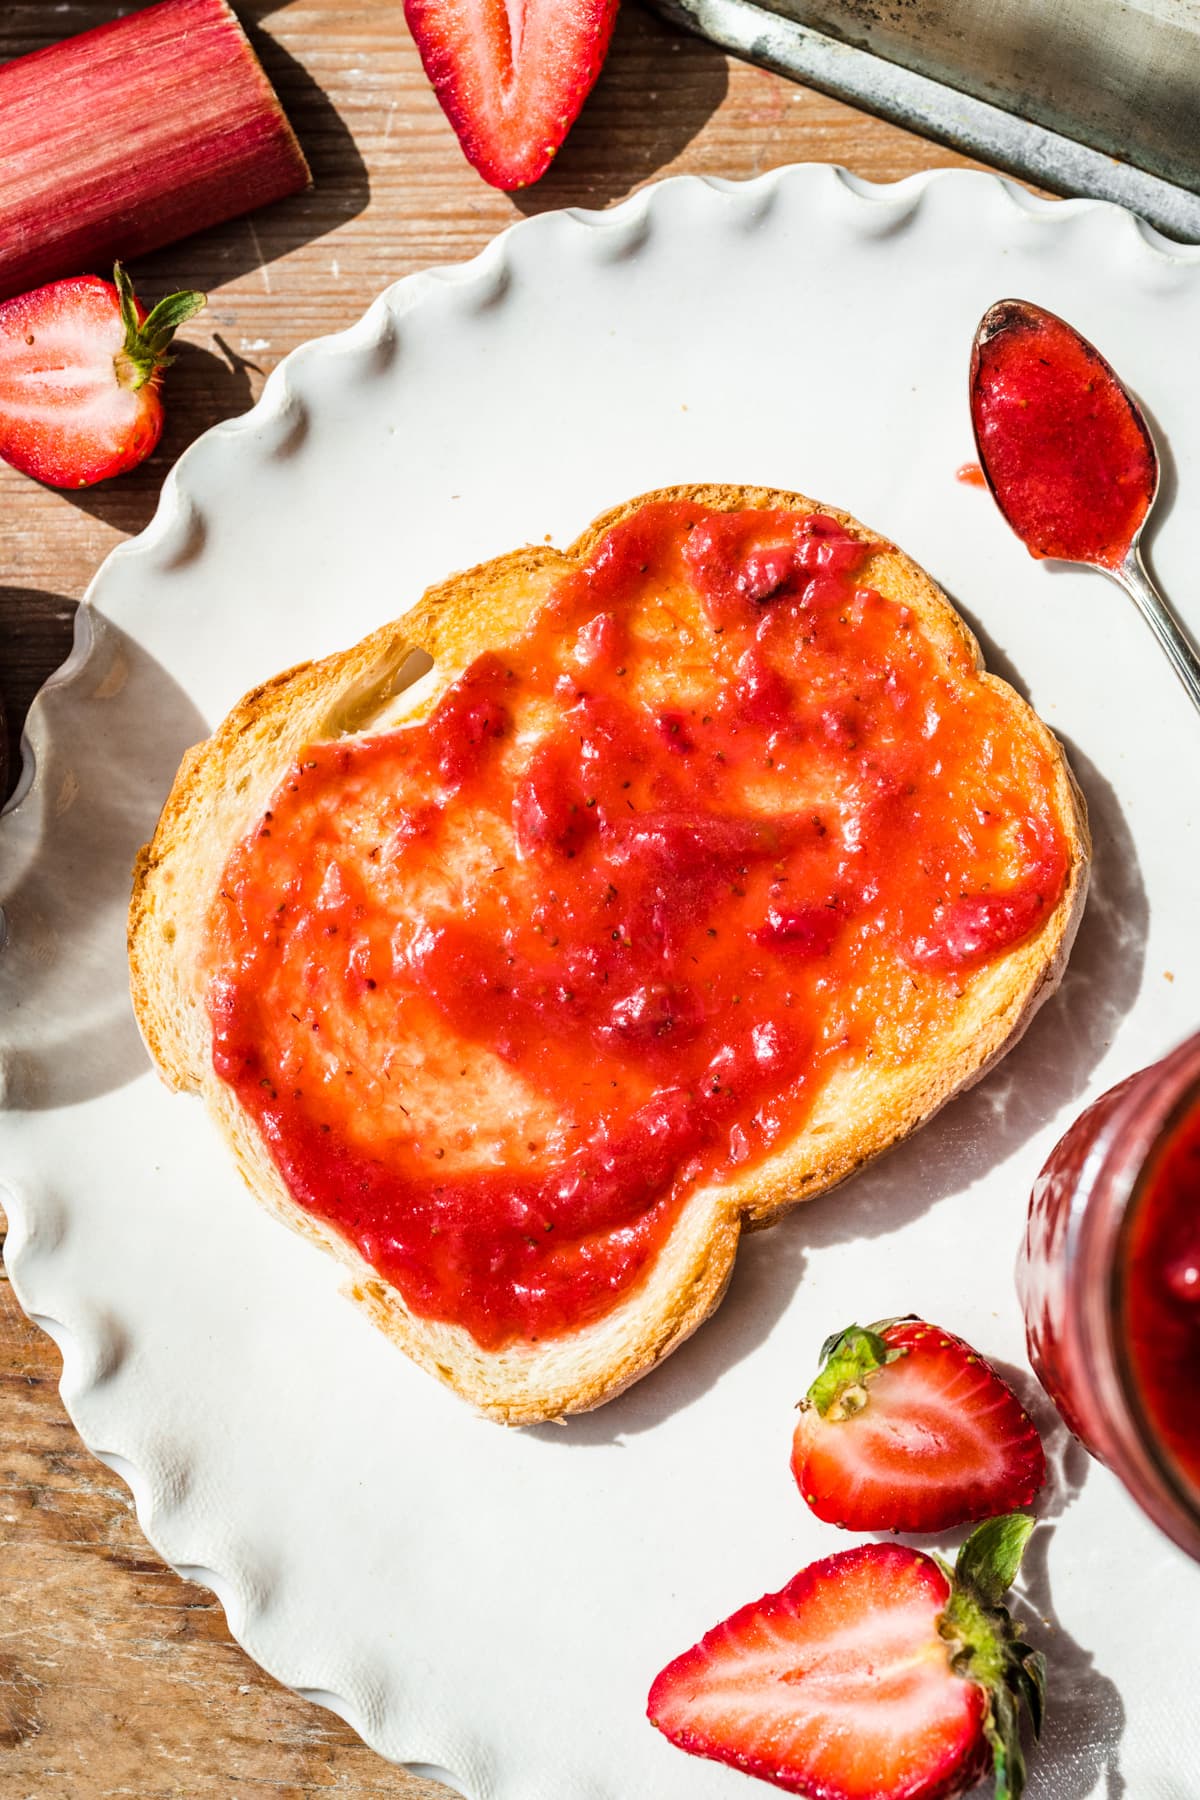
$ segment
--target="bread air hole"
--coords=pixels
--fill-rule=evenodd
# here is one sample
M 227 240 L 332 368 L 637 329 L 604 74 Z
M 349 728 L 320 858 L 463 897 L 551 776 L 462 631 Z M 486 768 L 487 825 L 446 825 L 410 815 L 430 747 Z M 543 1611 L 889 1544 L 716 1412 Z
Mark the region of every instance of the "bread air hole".
M 318 737 L 328 740 L 356 733 L 369 725 L 374 729 L 388 728 L 410 710 L 408 690 L 434 669 L 433 659 L 423 650 L 408 645 L 399 664 L 375 671 L 341 695 L 324 719 Z

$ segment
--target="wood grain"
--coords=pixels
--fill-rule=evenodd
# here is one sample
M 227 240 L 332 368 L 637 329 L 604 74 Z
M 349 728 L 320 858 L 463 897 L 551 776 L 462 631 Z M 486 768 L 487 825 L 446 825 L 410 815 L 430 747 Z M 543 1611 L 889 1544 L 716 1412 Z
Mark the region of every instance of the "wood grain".
M 237 1 L 315 170 L 313 191 L 162 252 L 133 269 L 140 291 L 151 298 L 180 285 L 209 291 L 210 309 L 189 326 L 168 386 L 168 426 L 158 454 L 141 469 L 111 485 L 73 495 L 49 491 L 0 465 L 0 686 L 13 747 L 29 698 L 69 649 L 73 608 L 105 553 L 151 518 L 164 472 L 201 429 L 250 405 L 272 367 L 302 340 L 349 325 L 389 281 L 429 263 L 465 259 L 521 214 L 567 204 L 603 207 L 662 174 L 685 171 L 744 178 L 794 160 L 836 161 L 877 180 L 932 166 L 965 166 L 962 158 L 824 97 L 726 58 L 631 5 L 623 10 L 608 65 L 569 142 L 543 182 L 524 196 L 491 191 L 468 168 L 425 82 L 397 0 Z M 58 1354 L 0 1283 L 0 1796 L 17 1800 L 448 1800 L 446 1790 L 386 1765 L 332 1715 L 301 1700 L 262 1675 L 232 1642 L 217 1600 L 163 1568 L 140 1536 L 127 1490 L 80 1444 L 57 1398 Z M 117 0 L 9 0 L 0 11 L 0 61 L 115 16 Z

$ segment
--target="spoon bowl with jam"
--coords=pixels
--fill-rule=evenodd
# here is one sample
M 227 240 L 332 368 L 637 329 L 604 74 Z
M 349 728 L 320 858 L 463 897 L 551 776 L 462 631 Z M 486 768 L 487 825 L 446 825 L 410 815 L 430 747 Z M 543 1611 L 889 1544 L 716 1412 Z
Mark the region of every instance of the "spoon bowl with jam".
M 976 331 L 970 365 L 970 405 L 980 467 L 1002 515 L 1033 555 L 1096 568 L 1117 581 L 1139 607 L 1198 710 L 1200 706 L 1200 656 L 1146 570 L 1141 553 L 1141 537 L 1159 488 L 1159 457 L 1144 414 L 1102 354 L 1067 322 L 1032 302 L 1006 298 L 989 307 Z

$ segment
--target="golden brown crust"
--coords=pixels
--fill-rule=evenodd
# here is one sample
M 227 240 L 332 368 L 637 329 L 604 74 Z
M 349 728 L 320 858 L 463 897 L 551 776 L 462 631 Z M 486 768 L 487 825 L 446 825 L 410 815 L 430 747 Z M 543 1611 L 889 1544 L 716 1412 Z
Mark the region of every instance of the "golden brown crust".
M 817 505 L 801 495 L 756 487 L 692 485 L 639 496 L 598 518 L 565 553 L 536 546 L 511 553 L 431 587 L 411 611 L 345 652 L 279 674 L 247 695 L 207 742 L 185 756 L 153 839 L 137 858 L 129 925 L 131 988 L 138 1024 L 162 1076 L 176 1089 L 203 1092 L 255 1194 L 281 1219 L 337 1256 L 350 1270 L 350 1292 L 399 1347 L 487 1414 L 510 1424 L 531 1423 L 589 1409 L 616 1395 L 676 1347 L 720 1303 L 742 1231 L 770 1224 L 796 1203 L 838 1184 L 901 1139 L 982 1074 L 1013 1044 L 1061 975 L 1084 903 L 1090 849 L 1084 804 L 1058 744 L 1030 707 L 1003 681 L 983 669 L 978 643 L 942 593 L 909 558 L 842 512 L 821 506 L 857 538 L 875 546 L 862 580 L 912 608 L 926 637 L 949 651 L 965 646 L 982 682 L 995 689 L 1042 748 L 1055 775 L 1052 807 L 1069 844 L 1070 871 L 1059 903 L 1037 932 L 972 978 L 940 1054 L 896 1067 L 854 1071 L 853 1103 L 836 1076 L 824 1089 L 804 1130 L 741 1179 L 692 1194 L 648 1278 L 606 1318 L 562 1340 L 487 1354 L 462 1328 L 413 1317 L 400 1297 L 337 1233 L 295 1206 L 236 1099 L 211 1070 L 211 1041 L 196 974 L 207 908 L 230 850 L 261 813 L 289 757 L 302 745 L 376 724 L 403 683 L 402 671 L 414 649 L 426 652 L 436 666 L 421 707 L 426 710 L 481 649 L 515 635 L 559 576 L 587 557 L 606 531 L 650 501 L 681 500 L 721 510 L 763 507 L 812 512 Z

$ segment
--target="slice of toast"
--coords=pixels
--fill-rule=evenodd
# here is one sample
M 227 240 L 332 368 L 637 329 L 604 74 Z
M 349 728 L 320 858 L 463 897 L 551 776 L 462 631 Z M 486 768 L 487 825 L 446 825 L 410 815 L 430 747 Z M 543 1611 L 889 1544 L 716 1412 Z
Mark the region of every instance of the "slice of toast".
M 976 642 L 942 593 L 907 556 L 848 517 L 793 493 L 730 486 L 693 486 L 638 497 L 597 520 L 567 552 L 536 546 L 505 555 L 430 589 L 412 610 L 347 651 L 285 672 L 248 694 L 213 735 L 185 756 L 152 841 L 137 859 L 129 930 L 132 996 L 141 1031 L 162 1076 L 174 1089 L 202 1093 L 253 1192 L 277 1217 L 337 1256 L 350 1269 L 349 1291 L 393 1342 L 479 1409 L 508 1424 L 533 1423 L 588 1409 L 618 1394 L 684 1340 L 717 1305 L 728 1282 L 741 1230 L 770 1224 L 795 1203 L 831 1188 L 906 1135 L 990 1067 L 1017 1039 L 1061 975 L 1085 898 L 1089 845 L 1084 805 L 1057 742 L 1014 690 L 983 670 Z M 869 550 L 858 580 L 909 611 L 915 631 L 964 678 L 997 694 L 1013 729 L 1030 739 L 1049 772 L 1043 800 L 1066 847 L 1066 874 L 1058 898 L 1026 936 L 964 976 L 934 1042 L 914 1044 L 907 1053 L 836 1064 L 827 1072 L 801 1126 L 757 1161 L 694 1187 L 680 1204 L 667 1238 L 638 1282 L 601 1318 L 559 1334 L 487 1349 L 462 1325 L 419 1315 L 344 1235 L 293 1199 L 255 1124 L 213 1066 L 213 1031 L 207 1005 L 209 920 L 230 854 L 260 823 L 289 768 L 307 746 L 379 734 L 424 717 L 482 651 L 513 644 L 562 579 L 587 561 L 607 532 L 653 502 L 681 502 L 718 512 L 764 509 L 829 516 Z M 408 688 L 415 649 L 432 658 L 433 670 Z

